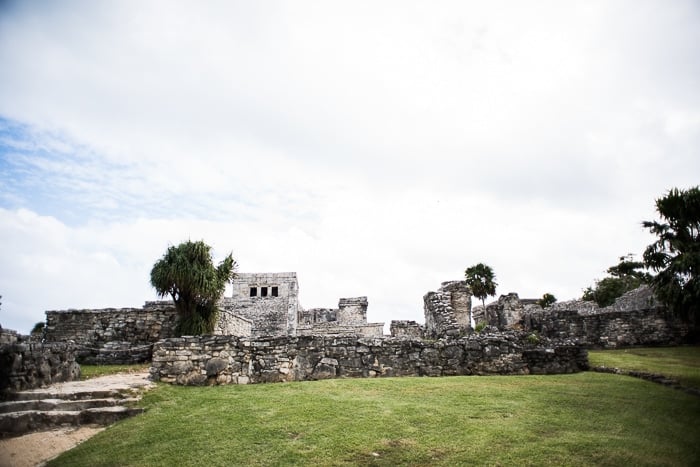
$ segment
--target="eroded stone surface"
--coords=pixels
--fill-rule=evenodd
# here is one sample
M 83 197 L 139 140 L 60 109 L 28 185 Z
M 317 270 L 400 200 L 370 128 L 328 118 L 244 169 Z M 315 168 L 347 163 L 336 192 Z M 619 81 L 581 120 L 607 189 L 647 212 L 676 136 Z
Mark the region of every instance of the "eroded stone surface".
M 232 336 L 203 336 L 164 340 L 156 343 L 150 376 L 155 380 L 189 385 L 210 384 L 282 382 L 347 377 L 416 376 L 437 376 L 483 374 L 569 373 L 585 370 L 588 366 L 586 350 L 572 342 L 543 339 L 535 344 L 523 332 L 500 332 L 496 334 L 481 334 L 455 339 L 428 341 L 422 339 L 345 336 L 308 336 L 249 339 Z M 188 365 L 183 366 L 182 349 L 188 349 Z

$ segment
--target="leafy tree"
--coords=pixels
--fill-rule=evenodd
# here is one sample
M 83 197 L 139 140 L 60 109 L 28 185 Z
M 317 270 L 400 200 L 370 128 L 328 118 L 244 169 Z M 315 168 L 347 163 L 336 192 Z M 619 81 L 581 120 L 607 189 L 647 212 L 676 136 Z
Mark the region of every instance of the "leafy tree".
M 545 293 L 542 297 L 538 302 L 539 305 L 543 308 L 545 308 L 552 305 L 552 304 L 556 303 L 557 300 L 555 296 L 549 293 Z
M 465 274 L 466 281 L 470 288 L 473 295 L 481 300 L 485 310 L 485 299 L 489 296 L 495 296 L 497 284 L 495 281 L 495 276 L 492 268 L 482 263 L 479 263 L 466 269 Z
M 39 335 L 43 334 L 45 326 L 45 323 L 43 321 L 35 323 L 30 333 L 32 335 Z
M 634 260 L 634 254 L 619 257 L 620 263 L 607 269 L 607 273 L 611 276 L 596 281 L 595 286 L 586 288 L 583 294 L 583 300 L 594 301 L 601 307 L 611 306 L 618 297 L 629 291 L 637 288 L 643 284 L 649 281 L 651 277 L 648 273 L 641 271 L 644 267 L 643 263 Z
M 184 335 L 212 334 L 219 314 L 217 303 L 224 291 L 226 283 L 233 279 L 237 265 L 230 253 L 216 268 L 213 264 L 210 247 L 202 241 L 194 242 L 188 241 L 176 246 L 170 246 L 162 258 L 155 263 L 151 272 L 151 283 L 160 297 L 171 296 L 179 316 L 177 334 Z
M 641 225 L 657 236 L 657 240 L 646 248 L 643 255 L 645 266 L 658 274 L 650 281 L 658 298 L 669 306 L 669 308 L 697 331 L 700 317 L 700 190 L 697 186 L 686 190 L 672 189 L 663 197 L 656 200 L 656 207 L 661 221 L 646 221 Z

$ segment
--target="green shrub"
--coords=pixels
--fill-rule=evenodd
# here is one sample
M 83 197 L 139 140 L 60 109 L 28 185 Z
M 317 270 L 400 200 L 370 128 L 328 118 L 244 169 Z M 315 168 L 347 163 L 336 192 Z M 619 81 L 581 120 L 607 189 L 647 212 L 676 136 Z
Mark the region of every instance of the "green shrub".
M 535 332 L 528 334 L 527 339 L 528 343 L 532 344 L 536 344 L 540 343 L 540 339 L 539 335 Z

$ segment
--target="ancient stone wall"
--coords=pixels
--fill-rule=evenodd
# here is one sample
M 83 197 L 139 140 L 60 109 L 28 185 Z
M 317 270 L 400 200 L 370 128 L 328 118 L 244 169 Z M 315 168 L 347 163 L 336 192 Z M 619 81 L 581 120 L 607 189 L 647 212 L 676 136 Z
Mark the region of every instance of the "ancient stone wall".
M 402 337 L 423 338 L 423 326 L 416 322 L 411 320 L 392 320 L 390 324 L 390 335 L 393 337 Z
M 672 345 L 683 343 L 688 333 L 688 328 L 671 313 L 656 299 L 652 290 L 647 285 L 621 295 L 610 307 L 600 308 L 593 302 L 579 300 L 557 303 L 545 309 L 535 306 L 526 306 L 520 324 L 524 329 L 534 331 L 549 337 L 575 339 L 588 347 L 595 348 L 610 348 L 639 345 Z
M 221 306 L 218 320 L 214 330 L 214 334 L 219 335 L 235 335 L 245 337 L 250 337 L 252 334 L 253 322 L 228 310 L 222 306 Z
M 317 323 L 310 325 L 299 325 L 297 329 L 297 336 L 324 335 L 333 336 L 342 335 L 346 335 L 370 337 L 383 337 L 383 331 L 384 323 L 347 324 L 344 325 L 337 322 L 327 322 L 323 323 Z
M 22 336 L 12 344 L 0 345 L 0 399 L 6 398 L 8 393 L 45 386 L 52 383 L 70 381 L 78 379 L 80 375 L 80 368 L 75 359 L 75 349 L 70 343 L 48 343 L 32 342 L 26 336 Z
M 490 326 L 494 326 L 501 329 L 509 327 L 517 327 L 520 323 L 525 312 L 524 301 L 519 299 L 517 293 L 510 293 L 506 295 L 501 295 L 496 302 L 488 304 L 485 309 L 482 307 L 476 307 L 473 311 L 473 317 L 476 324 L 485 323 Z
M 13 330 L 8 329 L 0 328 L 0 345 L 11 344 L 17 342 L 20 336 L 18 332 Z
M 371 338 L 318 336 L 276 337 L 248 339 L 231 336 L 208 336 L 173 338 L 160 341 L 155 344 L 151 372 L 152 378 L 159 381 L 189 385 L 216 384 L 238 384 L 312 380 L 345 377 L 482 375 L 489 374 L 541 374 L 578 372 L 588 368 L 587 350 L 568 342 L 555 342 L 544 339 L 538 344 L 529 343 L 526 333 L 506 332 L 507 333 L 472 335 L 464 338 L 433 341 L 407 338 Z
M 610 311 L 592 314 L 581 314 L 576 310 L 543 310 L 530 313 L 524 317 L 523 324 L 525 329 L 538 332 L 542 337 L 575 339 L 583 345 L 592 348 L 612 348 L 628 346 L 661 345 L 673 345 L 682 343 L 689 330 L 662 307 L 646 309 L 625 311 Z
M 72 342 L 76 345 L 77 359 L 84 363 L 136 363 L 150 360 L 152 344 L 158 340 L 174 336 L 177 313 L 172 302 L 147 302 L 143 308 L 46 311 L 45 342 Z
M 223 299 L 219 304 L 224 313 L 221 315 L 231 314 L 242 317 L 251 323 L 251 329 L 249 335 L 256 336 L 270 335 L 271 336 L 286 336 L 288 331 L 289 325 L 287 313 L 288 301 L 287 297 L 269 297 L 237 298 L 231 299 L 227 298 Z
M 312 325 L 318 323 L 337 322 L 338 309 L 326 308 L 311 308 L 304 310 L 303 308 L 299 313 L 298 325 L 302 326 L 307 325 Z
M 465 334 L 470 331 L 471 297 L 471 292 L 465 281 L 451 281 L 442 283 L 437 292 L 428 292 L 424 297 L 425 337 L 435 338 Z

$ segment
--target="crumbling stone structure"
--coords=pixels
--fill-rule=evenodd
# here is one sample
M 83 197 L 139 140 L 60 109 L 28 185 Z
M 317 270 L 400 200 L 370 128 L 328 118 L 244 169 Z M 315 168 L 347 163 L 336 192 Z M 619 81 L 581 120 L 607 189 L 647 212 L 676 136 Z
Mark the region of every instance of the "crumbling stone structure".
M 551 338 L 573 339 L 590 348 L 611 348 L 636 345 L 669 345 L 682 343 L 689 332 L 687 327 L 671 314 L 655 297 L 651 289 L 644 286 L 620 296 L 610 307 L 600 308 L 593 302 L 578 300 L 556 303 L 544 310 L 533 300 L 519 299 L 517 294 L 513 293 L 501 296 L 497 301 L 486 306 L 486 311 L 481 307 L 474 309 L 474 317 L 477 322 L 483 322 L 500 329 L 520 329 Z
M 383 323 L 368 323 L 366 314 L 368 305 L 367 297 L 341 298 L 337 309 L 313 309 L 306 311 L 299 305 L 297 275 L 293 273 L 241 273 L 234 279 L 232 297 L 223 297 L 219 303 L 220 315 L 213 334 L 247 337 L 308 335 L 313 334 L 379 336 L 383 335 Z M 45 330 L 45 342 L 72 342 L 76 345 L 78 360 L 84 363 L 115 364 L 144 362 L 151 359 L 153 342 L 176 335 L 177 312 L 172 301 L 147 302 L 142 308 L 46 311 L 47 323 Z M 11 339 L 9 333 L 2 339 Z
M 13 342 L 0 345 L 0 399 L 4 399 L 13 392 L 45 386 L 52 383 L 70 381 L 78 379 L 80 375 L 80 368 L 75 359 L 76 355 L 74 346 L 69 343 L 53 343 L 47 344 L 31 341 L 28 336 L 21 336 L 15 333 L 17 337 Z
M 391 337 L 401 337 L 422 338 L 424 331 L 424 327 L 415 321 L 409 320 L 392 320 L 390 324 L 390 333 Z
M 689 331 L 687 326 L 660 304 L 649 287 L 643 286 L 619 297 L 613 305 L 601 309 L 591 302 L 576 301 L 559 303 L 543 310 L 535 306 L 523 317 L 522 324 L 524 329 L 538 332 L 542 336 L 573 339 L 590 348 L 612 348 L 637 345 L 671 345 L 684 343 Z
M 172 302 L 146 302 L 143 308 L 130 308 L 112 309 L 47 311 L 44 339 L 46 343 L 71 342 L 75 344 L 78 361 L 89 364 L 119 364 L 138 363 L 150 360 L 153 343 L 160 339 L 174 337 L 177 314 Z
M 526 310 L 526 305 L 531 306 L 537 300 L 525 299 L 520 299 L 516 293 L 510 293 L 506 295 L 501 295 L 497 301 L 489 304 L 484 307 L 476 307 L 473 311 L 473 318 L 476 323 L 485 323 L 489 326 L 494 326 L 498 328 L 518 328 Z
M 297 335 L 357 335 L 369 337 L 382 337 L 384 323 L 367 323 L 367 316 L 368 300 L 365 296 L 352 298 L 340 298 L 337 309 L 319 308 L 314 308 L 307 310 L 301 310 L 299 314 L 299 323 L 297 327 Z
M 239 273 L 234 280 L 232 297 L 222 299 L 220 305 L 223 310 L 248 320 L 252 323 L 250 333 L 245 334 L 228 326 L 221 334 L 242 335 L 249 335 L 253 337 L 272 336 L 287 336 L 321 334 L 347 334 L 371 336 L 383 334 L 383 323 L 368 323 L 366 314 L 368 305 L 367 297 L 341 298 L 337 309 L 319 308 L 303 309 L 299 303 L 298 294 L 299 289 L 296 273 Z
M 531 343 L 523 332 L 505 332 L 496 334 L 483 334 L 454 339 L 431 341 L 409 338 L 366 338 L 354 336 L 320 336 L 268 337 L 255 339 L 239 338 L 235 336 L 203 336 L 166 339 L 155 344 L 150 376 L 155 380 L 185 385 L 258 383 L 311 380 L 346 377 L 431 376 L 502 374 L 547 374 L 579 372 L 588 368 L 587 351 L 571 342 L 542 339 L 538 344 Z
M 466 334 L 471 330 L 470 320 L 471 316 L 471 291 L 465 281 L 450 281 L 442 283 L 437 292 L 428 292 L 424 297 L 425 333 L 425 337 L 436 338 L 448 336 L 453 337 Z

